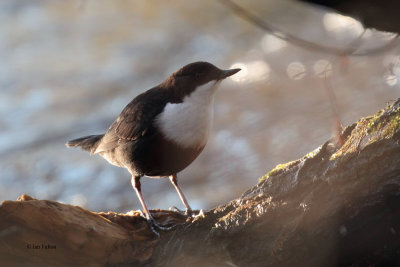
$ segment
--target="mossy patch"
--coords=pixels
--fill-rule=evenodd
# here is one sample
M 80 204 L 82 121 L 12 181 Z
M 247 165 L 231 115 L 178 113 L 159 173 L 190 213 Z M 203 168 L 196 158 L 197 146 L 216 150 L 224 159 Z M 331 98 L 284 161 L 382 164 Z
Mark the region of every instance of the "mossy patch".
M 387 126 L 382 129 L 382 135 L 386 138 L 390 138 L 399 130 L 400 122 L 400 111 L 399 111 L 393 116 L 392 116 L 386 125 Z
M 260 178 L 259 177 L 259 181 L 262 181 L 267 179 L 271 176 L 272 176 L 276 175 L 293 166 L 297 164 L 300 160 L 297 160 L 282 164 L 279 164 L 269 172 L 265 175 Z
M 360 119 L 357 123 L 345 128 L 343 132 L 345 140 L 344 144 L 334 153 L 330 156 L 329 160 L 335 160 L 339 159 L 342 160 L 353 155 L 358 151 L 378 141 L 385 139 L 391 139 L 396 134 L 400 132 L 400 98 L 395 104 L 379 111 L 375 115 L 363 118 Z M 306 159 L 312 158 L 320 151 L 320 147 L 306 155 L 301 159 L 278 165 L 265 175 L 258 179 L 260 181 L 267 180 L 270 176 L 275 176 L 283 172 L 288 170 L 302 161 Z M 396 140 L 397 143 L 400 140 Z
M 301 159 L 282 164 L 279 164 L 269 172 L 265 175 L 258 179 L 261 181 L 268 179 L 269 177 L 277 175 L 285 170 L 287 170 L 291 168 L 299 163 L 303 160 L 307 159 L 312 158 L 317 154 L 320 152 L 321 146 L 313 151 L 307 154 Z
M 399 131 L 400 123 L 400 108 L 390 107 L 384 110 L 381 110 L 376 114 L 372 116 L 360 119 L 357 123 L 356 127 L 352 132 L 350 136 L 346 141 L 344 145 L 330 157 L 330 160 L 335 160 L 342 157 L 350 155 L 378 141 L 385 139 L 389 139 L 393 137 L 395 133 Z

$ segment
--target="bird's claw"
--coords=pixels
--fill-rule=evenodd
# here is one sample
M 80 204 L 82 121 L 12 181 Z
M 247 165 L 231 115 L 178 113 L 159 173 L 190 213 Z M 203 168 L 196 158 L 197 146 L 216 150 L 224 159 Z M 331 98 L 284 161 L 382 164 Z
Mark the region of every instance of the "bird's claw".
M 141 210 L 139 210 L 140 216 L 146 219 L 147 220 L 148 219 L 145 213 Z
M 157 231 L 157 230 L 164 231 L 169 231 L 173 229 L 176 225 L 171 226 L 167 227 L 159 225 L 153 218 L 150 218 L 148 221 L 150 229 L 154 233 L 159 237 L 160 235 Z
M 198 212 L 199 213 L 195 215 L 193 212 L 192 216 L 194 218 L 201 217 L 205 217 L 205 213 L 204 213 L 203 209 L 199 209 L 201 210 Z
M 141 210 L 139 210 L 140 214 L 140 216 L 146 219 L 149 225 L 150 230 L 158 237 L 160 237 L 160 235 L 158 231 L 156 230 L 163 231 L 169 231 L 173 229 L 176 225 L 175 225 L 168 227 L 162 226 L 157 223 L 156 222 L 152 216 L 150 216 L 150 218 L 147 217 L 145 213 Z
M 194 214 L 193 210 L 189 209 L 186 209 L 184 213 L 187 217 L 194 217 Z
M 155 229 L 157 228 L 156 225 L 157 225 L 154 221 L 153 219 L 149 220 L 148 221 L 149 226 L 150 230 L 157 236 L 158 239 L 160 237 L 160 233 Z

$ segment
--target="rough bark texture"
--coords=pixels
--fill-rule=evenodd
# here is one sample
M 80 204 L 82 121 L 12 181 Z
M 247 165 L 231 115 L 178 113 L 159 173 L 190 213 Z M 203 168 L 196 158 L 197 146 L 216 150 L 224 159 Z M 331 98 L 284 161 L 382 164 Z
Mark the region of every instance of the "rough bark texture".
M 151 211 L 157 221 L 166 225 L 177 225 L 172 231 L 164 232 L 159 239 L 150 232 L 145 220 L 136 211 L 129 214 L 94 213 L 78 207 L 45 200 L 36 200 L 24 195 L 17 201 L 4 201 L 0 209 L 0 257 L 4 265 L 57 266 L 77 265 L 205 266 L 329 266 L 400 265 L 400 100 L 393 105 L 371 117 L 362 119 L 344 130 L 342 136 L 343 146 L 337 147 L 329 141 L 317 149 L 297 161 L 279 165 L 239 198 L 193 219 L 188 219 L 174 211 Z

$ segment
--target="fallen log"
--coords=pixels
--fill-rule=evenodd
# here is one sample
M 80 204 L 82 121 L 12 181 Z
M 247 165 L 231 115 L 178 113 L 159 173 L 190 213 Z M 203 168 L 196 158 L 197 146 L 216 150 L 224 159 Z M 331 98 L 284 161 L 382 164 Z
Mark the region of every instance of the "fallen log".
M 17 201 L 3 201 L 0 210 L 0 257 L 3 266 L 68 266 L 75 265 L 96 266 L 100 265 L 171 266 L 300 266 L 385 265 L 400 266 L 400 99 L 391 106 L 344 129 L 341 138 L 344 144 L 338 145 L 330 140 L 299 160 L 279 165 L 260 179 L 259 183 L 240 197 L 213 209 L 195 218 L 188 218 L 175 211 L 151 210 L 153 215 L 159 224 L 176 227 L 167 232 L 162 232 L 159 238 L 151 232 L 145 220 L 136 210 L 126 214 L 90 212 L 82 208 L 47 200 L 37 200 L 25 195 L 21 196 Z

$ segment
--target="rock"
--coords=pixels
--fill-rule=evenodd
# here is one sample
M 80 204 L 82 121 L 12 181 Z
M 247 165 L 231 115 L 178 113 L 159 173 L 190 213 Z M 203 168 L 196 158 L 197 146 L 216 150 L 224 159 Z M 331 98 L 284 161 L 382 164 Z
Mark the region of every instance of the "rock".
M 32 265 L 123 265 L 148 266 L 331 266 L 400 265 L 400 99 L 394 105 L 345 128 L 342 134 L 343 144 L 339 146 L 328 142 L 299 160 L 279 165 L 261 179 L 258 184 L 244 193 L 241 197 L 207 212 L 202 216 L 187 219 L 176 211 L 151 211 L 159 223 L 176 227 L 168 232 L 162 232 L 159 239 L 150 231 L 146 222 L 136 211 L 128 214 L 104 213 L 94 213 L 78 207 L 45 200 L 36 200 L 24 195 L 17 201 L 4 201 L 0 208 L 0 257 L 5 265 L 20 265 L 28 262 Z

